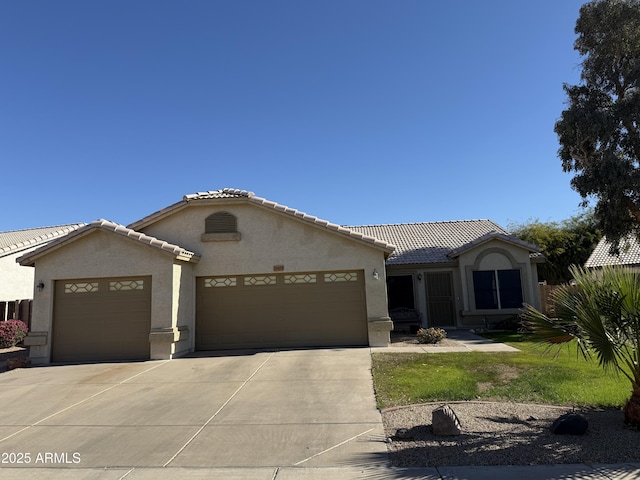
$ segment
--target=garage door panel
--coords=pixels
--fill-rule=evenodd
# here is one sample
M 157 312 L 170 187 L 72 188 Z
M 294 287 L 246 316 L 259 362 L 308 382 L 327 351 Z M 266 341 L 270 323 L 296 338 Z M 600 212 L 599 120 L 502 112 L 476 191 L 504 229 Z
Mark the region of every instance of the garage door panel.
M 197 282 L 197 301 L 196 348 L 202 350 L 232 348 L 353 345 L 367 345 L 366 313 L 363 277 L 361 272 L 313 272 L 305 273 L 269 275 L 269 284 L 251 284 L 261 280 L 261 276 L 245 276 L 200 278 Z
M 148 359 L 150 355 L 149 337 L 151 314 L 151 277 L 137 277 L 135 278 L 123 278 L 64 280 L 57 281 L 55 286 L 54 315 L 52 333 L 52 361 L 57 362 L 128 360 Z

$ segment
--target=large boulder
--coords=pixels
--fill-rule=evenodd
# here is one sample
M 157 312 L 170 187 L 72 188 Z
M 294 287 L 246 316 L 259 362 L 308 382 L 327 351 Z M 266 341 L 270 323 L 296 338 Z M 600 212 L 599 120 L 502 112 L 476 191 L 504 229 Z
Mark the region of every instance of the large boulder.
M 435 435 L 450 436 L 461 434 L 461 424 L 455 412 L 447 405 L 444 405 L 432 411 L 432 430 Z
M 568 413 L 563 415 L 562 415 L 553 422 L 550 428 L 552 433 L 559 435 L 584 435 L 588 428 L 588 420 L 583 416 L 576 413 Z

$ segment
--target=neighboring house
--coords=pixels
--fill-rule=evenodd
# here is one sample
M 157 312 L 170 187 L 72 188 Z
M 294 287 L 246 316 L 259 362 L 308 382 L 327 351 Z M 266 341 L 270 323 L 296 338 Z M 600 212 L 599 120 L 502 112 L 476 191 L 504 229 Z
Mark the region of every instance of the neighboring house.
M 65 235 L 79 228 L 85 224 L 70 224 L 57 226 L 28 229 L 4 232 L 0 232 L 0 302 L 7 302 L 19 300 L 32 299 L 34 292 L 34 268 L 20 266 L 15 259 L 55 239 Z
M 168 359 L 196 350 L 305 346 L 388 345 L 392 324 L 388 317 L 384 262 L 394 249 L 391 244 L 267 200 L 243 190 L 225 189 L 193 194 L 126 227 L 106 220 L 95 221 L 20 257 L 19 263 L 35 268 L 36 279 L 43 287 L 35 292 L 31 331 L 27 339 L 33 363 L 146 359 Z
M 537 264 L 545 260 L 537 247 L 512 236 L 500 226 L 489 220 L 472 220 L 443 222 L 347 227 L 352 230 L 395 245 L 396 249 L 386 261 L 386 271 L 388 286 L 388 300 L 391 318 L 395 320 L 397 311 L 402 321 L 402 314 L 412 310 L 418 312 L 418 320 L 422 326 L 445 327 L 477 327 L 492 326 L 501 321 L 518 314 L 523 302 L 531 304 L 539 308 L 540 304 L 537 270 Z
M 612 265 L 625 266 L 640 270 L 640 244 L 635 236 L 630 235 L 620 242 L 618 255 L 610 253 L 611 245 L 604 236 L 599 242 L 584 265 L 587 268 L 601 268 L 607 265 Z

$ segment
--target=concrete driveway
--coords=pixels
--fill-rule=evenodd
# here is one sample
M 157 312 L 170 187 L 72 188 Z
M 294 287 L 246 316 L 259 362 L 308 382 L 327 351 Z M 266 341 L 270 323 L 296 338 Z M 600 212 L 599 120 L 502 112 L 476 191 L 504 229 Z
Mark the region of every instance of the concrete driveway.
M 386 448 L 381 418 L 376 408 L 370 371 L 371 361 L 369 348 L 219 353 L 165 361 L 54 366 L 15 370 L 0 375 L 0 478 L 37 478 L 41 468 L 49 468 L 48 478 L 146 478 L 146 473 L 154 478 L 205 478 L 203 467 L 226 467 L 224 478 L 235 478 L 234 471 L 252 475 L 237 478 L 275 478 L 280 468 L 302 473 L 308 467 L 347 467 L 355 469 L 387 465 Z

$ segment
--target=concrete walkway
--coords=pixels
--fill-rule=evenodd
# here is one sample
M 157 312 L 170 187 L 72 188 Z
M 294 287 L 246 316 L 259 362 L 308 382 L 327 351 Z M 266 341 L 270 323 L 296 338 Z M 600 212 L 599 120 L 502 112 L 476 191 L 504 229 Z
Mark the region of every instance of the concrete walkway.
M 401 342 L 393 343 L 388 347 L 371 348 L 373 352 L 394 353 L 439 353 L 462 352 L 478 351 L 479 352 L 518 352 L 519 350 L 511 346 L 488 339 L 472 333 L 467 330 L 447 330 L 446 343 L 433 345 Z M 409 336 L 412 340 L 415 336 Z

